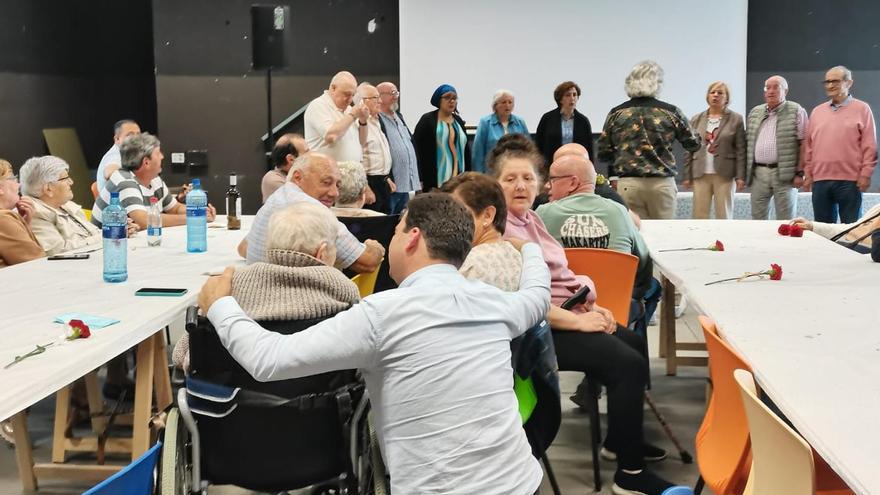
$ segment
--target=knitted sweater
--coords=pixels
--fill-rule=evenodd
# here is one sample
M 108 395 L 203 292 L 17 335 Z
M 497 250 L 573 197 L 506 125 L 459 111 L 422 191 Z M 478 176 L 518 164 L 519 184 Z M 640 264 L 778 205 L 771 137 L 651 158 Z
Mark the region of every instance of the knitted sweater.
M 232 283 L 232 295 L 247 315 L 257 321 L 307 320 L 328 317 L 347 309 L 359 300 L 359 293 L 356 285 L 338 270 L 307 254 L 288 250 L 270 249 L 267 253 L 268 262 L 259 262 L 239 268 L 235 272 Z M 185 333 L 176 344 L 172 356 L 175 365 L 188 371 L 189 337 Z

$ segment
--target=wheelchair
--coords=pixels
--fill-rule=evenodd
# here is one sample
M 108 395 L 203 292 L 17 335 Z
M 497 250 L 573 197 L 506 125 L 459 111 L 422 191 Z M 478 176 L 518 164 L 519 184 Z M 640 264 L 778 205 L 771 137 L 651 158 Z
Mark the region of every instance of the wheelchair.
M 263 383 L 255 380 L 234 359 L 223 346 L 209 321 L 198 315 L 196 306 L 187 310 L 186 329 L 190 339 L 190 373 L 177 395 L 177 407 L 169 411 L 164 432 L 159 492 L 163 495 L 206 493 L 209 485 L 233 485 L 260 492 L 280 492 L 311 487 L 311 495 L 384 494 L 388 489 L 378 445 L 369 422 L 369 400 L 363 383 L 355 370 L 343 370 L 302 378 Z M 264 328 L 284 334 L 291 334 L 315 324 L 318 320 L 288 322 L 262 322 Z

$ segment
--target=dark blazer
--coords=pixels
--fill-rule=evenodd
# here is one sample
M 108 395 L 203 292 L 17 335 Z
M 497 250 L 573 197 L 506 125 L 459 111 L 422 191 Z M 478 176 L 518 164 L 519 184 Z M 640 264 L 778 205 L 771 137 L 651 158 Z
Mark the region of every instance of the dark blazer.
M 722 118 L 717 139 L 718 146 L 714 155 L 713 165 L 717 174 L 730 179 L 741 179 L 745 180 L 746 176 L 746 139 L 743 118 L 740 114 L 725 108 Z M 704 151 L 708 143 L 706 136 L 708 121 L 708 109 L 692 117 L 690 123 L 692 130 L 702 138 L 702 144 L 700 149 L 694 152 L 686 151 L 684 163 L 683 178 L 691 181 L 704 175 L 706 156 Z
M 437 149 L 436 134 L 439 110 L 435 110 L 422 115 L 413 132 L 413 142 L 419 169 L 419 176 L 423 185 L 423 191 L 427 192 L 434 188 L 438 187 L 437 180 L 437 170 L 436 155 Z M 464 165 L 465 172 L 471 170 L 471 145 L 468 140 L 465 148 Z M 454 119 L 461 126 L 462 132 L 465 132 L 465 121 L 457 114 L 453 114 Z
M 873 231 L 872 238 L 872 244 L 871 257 L 874 262 L 880 262 L 880 229 Z
M 553 156 L 557 149 L 562 146 L 561 115 L 561 110 L 557 108 L 544 114 L 540 120 L 535 133 L 535 142 L 545 159 L 545 171 L 552 162 Z M 583 145 L 588 151 L 591 161 L 596 161 L 593 149 L 593 141 L 591 125 L 589 119 L 575 109 L 573 116 L 574 121 L 573 132 L 573 142 Z

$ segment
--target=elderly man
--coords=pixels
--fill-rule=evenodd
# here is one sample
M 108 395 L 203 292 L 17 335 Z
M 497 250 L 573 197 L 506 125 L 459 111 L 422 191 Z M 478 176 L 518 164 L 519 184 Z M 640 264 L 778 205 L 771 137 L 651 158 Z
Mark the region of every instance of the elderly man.
M 817 106 L 812 110 L 804 144 L 804 185 L 812 190 L 812 200 L 814 217 L 817 222 L 834 223 L 838 221 L 838 210 L 841 223 L 854 223 L 861 214 L 862 193 L 868 189 L 877 161 L 877 146 L 875 126 L 872 111 L 868 104 L 851 96 L 850 92 L 853 82 L 851 71 L 843 66 L 836 66 L 827 71 L 823 82 L 830 101 Z
M 625 88 L 630 100 L 612 109 L 605 122 L 598 144 L 598 158 L 612 163 L 609 168 L 612 185 L 621 195 L 628 206 L 642 218 L 663 219 L 674 219 L 677 190 L 675 180 L 677 169 L 672 149 L 674 142 L 678 140 L 687 151 L 697 151 L 700 146 L 700 139 L 691 129 L 688 119 L 680 109 L 656 98 L 662 87 L 664 70 L 654 61 L 643 61 L 635 66 L 625 80 Z
M 602 197 L 616 202 L 626 207 L 627 205 L 621 196 L 611 187 L 606 178 L 597 174 L 596 178 L 595 193 Z M 558 148 L 553 155 L 553 162 L 564 156 L 571 155 L 583 157 L 592 163 L 589 159 L 589 153 L 586 147 L 578 143 L 568 143 Z M 553 183 L 557 180 L 554 175 L 552 181 L 548 180 L 544 187 L 547 189 L 549 201 L 554 201 L 561 198 L 552 196 Z M 629 210 L 634 219 L 639 218 L 630 210 Z M 602 182 L 598 181 L 601 176 Z
M 162 225 L 166 227 L 182 225 L 186 224 L 186 206 L 171 195 L 165 183 L 160 177 L 164 157 L 160 148 L 160 141 L 154 136 L 148 133 L 143 133 L 126 138 L 120 146 L 121 162 L 121 169 L 114 171 L 110 176 L 107 183 L 96 200 L 92 212 L 92 224 L 102 227 L 102 211 L 109 204 L 111 192 L 118 192 L 121 206 L 125 209 L 129 218 L 142 230 L 147 228 L 150 198 L 157 197 L 162 213 Z M 216 214 L 215 208 L 209 203 L 207 211 L 208 222 L 212 222 Z
M 309 151 L 308 146 L 303 136 L 295 133 L 289 133 L 281 136 L 276 142 L 270 155 L 270 159 L 275 168 L 264 175 L 261 182 L 262 200 L 264 204 L 273 193 L 287 182 L 288 173 L 295 159 Z
M 583 247 L 609 249 L 637 256 L 639 260 L 633 298 L 637 301 L 645 300 L 651 317 L 659 296 L 659 283 L 653 284 L 653 264 L 646 245 L 626 207 L 595 193 L 596 171 L 591 161 L 583 154 L 563 154 L 550 165 L 548 181 L 551 202 L 540 206 L 536 211 L 543 221 L 548 231 L 563 247 L 572 248 Z M 634 311 L 632 317 L 638 317 L 641 311 Z
M 391 194 L 390 203 L 390 214 L 400 214 L 405 208 L 407 203 L 415 191 L 421 190 L 421 186 L 416 155 L 412 142 L 412 134 L 408 128 L 399 109 L 398 102 L 400 94 L 396 86 L 390 82 L 383 82 L 378 85 L 380 109 L 380 124 L 389 144 L 392 164 L 392 178 L 397 190 Z
M 365 105 L 369 114 L 367 118 L 367 134 L 363 149 L 363 159 L 362 163 L 367 176 L 368 186 L 374 197 L 374 201 L 366 206 L 370 209 L 386 214 L 390 212 L 390 196 L 397 189 L 390 175 L 392 160 L 388 141 L 382 130 L 379 118 L 380 110 L 380 96 L 377 88 L 367 83 L 363 83 L 357 87 L 356 101 Z
M 800 105 L 792 101 L 787 101 L 788 83 L 782 76 L 773 75 L 764 82 L 764 96 L 765 104 L 754 107 L 749 113 L 746 124 L 747 146 L 746 162 L 748 183 L 751 187 L 751 203 L 752 219 L 765 220 L 769 214 L 769 200 L 773 199 L 777 219 L 790 219 L 794 217 L 797 201 L 797 190 L 804 182 L 804 174 L 800 158 L 800 144 L 804 138 L 808 119 L 806 112 Z
M 320 152 L 338 161 L 353 161 L 362 162 L 363 155 L 362 148 L 366 142 L 369 111 L 363 102 L 350 108 L 350 106 L 356 93 L 357 81 L 351 73 L 343 71 L 336 74 L 332 79 L 328 90 L 309 104 L 304 117 L 304 135 L 309 148 L 313 151 Z
M 336 370 L 356 368 L 362 371 L 370 396 L 378 436 L 390 475 L 392 493 L 434 493 L 457 494 L 496 493 L 515 495 L 533 495 L 541 483 L 542 471 L 532 453 L 516 408 L 509 342 L 543 319 L 550 305 L 550 275 L 537 244 L 522 246 L 523 267 L 518 292 L 504 292 L 486 284 L 465 279 L 458 271 L 470 250 L 474 229 L 473 216 L 448 194 L 429 193 L 414 198 L 398 224 L 389 249 L 391 274 L 401 287 L 374 294 L 352 308 L 299 333 L 284 335 L 264 330 L 244 313 L 231 294 L 233 268 L 228 268 L 221 277 L 210 278 L 201 291 L 198 304 L 212 322 L 223 345 L 238 362 L 259 381 L 288 379 Z
M 267 231 L 270 219 L 274 213 L 291 204 L 304 201 L 331 207 L 338 196 L 338 188 L 340 180 L 340 172 L 335 160 L 327 155 L 311 152 L 296 159 L 289 174 L 289 181 L 272 195 L 269 199 L 258 211 L 250 231 L 238 247 L 239 254 L 246 258 L 248 264 L 265 261 L 266 253 Z M 368 240 L 362 244 L 352 235 L 342 223 L 338 223 L 339 233 L 336 243 L 337 254 L 336 267 L 349 268 L 358 273 L 375 271 L 385 254 L 384 248 L 375 240 Z

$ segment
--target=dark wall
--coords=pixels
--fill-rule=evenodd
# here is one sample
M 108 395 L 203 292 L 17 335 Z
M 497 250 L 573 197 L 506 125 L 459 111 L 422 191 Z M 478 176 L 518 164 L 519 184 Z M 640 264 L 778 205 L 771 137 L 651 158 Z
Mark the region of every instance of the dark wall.
M 200 177 L 211 201 L 224 213 L 223 198 L 230 171 L 238 173 L 244 213 L 254 214 L 261 203 L 260 181 L 267 168 L 260 137 L 266 132 L 266 108 L 265 71 L 251 71 L 250 10 L 251 0 L 232 0 L 220 2 L 213 0 L 153 0 L 154 37 L 159 130 L 166 161 L 162 176 L 171 186 Z M 288 0 L 277 3 L 290 6 L 293 30 L 286 48 L 287 68 L 273 71 L 273 120 L 276 125 L 325 90 L 332 75 L 341 70 L 350 70 L 361 81 L 376 83 L 385 80 L 398 81 L 399 75 L 398 1 L 394 0 L 366 1 L 333 0 L 326 2 Z M 191 149 L 208 149 L 209 165 L 198 169 L 170 164 L 171 153 Z M 372 19 L 376 27 L 371 34 L 367 29 Z
M 827 100 L 822 83 L 826 70 L 837 65 L 847 66 L 853 73 L 854 85 L 852 89 L 853 96 L 867 102 L 874 111 L 876 120 L 880 105 L 880 29 L 880 3 L 873 0 L 851 0 L 831 2 L 816 0 L 753 0 L 749 2 L 748 25 L 747 86 L 747 103 L 750 108 L 763 102 L 763 83 L 770 75 L 779 74 L 786 78 L 790 87 L 788 99 L 800 103 L 809 113 L 816 105 Z M 880 166 L 873 176 L 871 191 L 880 191 Z
M 89 167 L 96 168 L 101 156 L 112 143 L 112 125 L 118 118 L 129 117 L 138 120 L 144 129 L 153 131 L 156 127 L 155 85 L 153 71 L 152 17 L 149 0 L 127 0 L 123 3 L 100 0 L 73 0 L 62 2 L 46 0 L 0 0 L 0 92 L 0 156 L 10 160 L 17 169 L 26 158 L 48 152 L 40 130 L 53 127 L 74 127 L 78 133 Z

